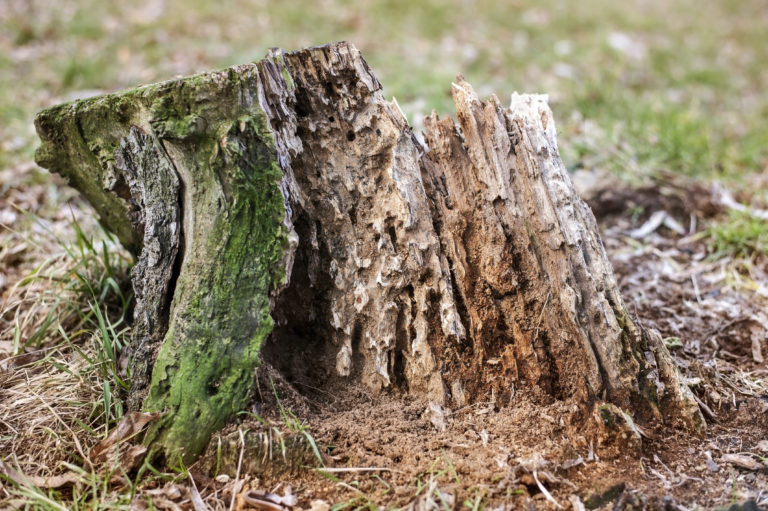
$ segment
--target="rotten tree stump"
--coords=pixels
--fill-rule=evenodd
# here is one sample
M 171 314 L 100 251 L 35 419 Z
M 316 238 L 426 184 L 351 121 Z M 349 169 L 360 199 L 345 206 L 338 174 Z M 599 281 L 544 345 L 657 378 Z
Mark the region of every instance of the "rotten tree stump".
M 704 421 L 659 337 L 636 324 L 627 313 L 591 211 L 575 193 L 558 153 L 553 119 L 544 96 L 514 95 L 508 109 L 495 97 L 483 103 L 462 78 L 452 87 L 459 120 L 427 118 L 424 145 L 416 139 L 398 105 L 384 100 L 379 83 L 353 44 L 341 43 L 289 53 L 275 52 L 260 62 L 53 107 L 38 114 L 36 126 L 43 143 L 37 154 L 38 164 L 66 177 L 91 202 L 105 224 L 136 257 L 132 280 L 137 300 L 130 350 L 131 408 L 167 412 L 146 439 L 169 459 L 195 460 L 211 436 L 252 399 L 254 372 L 262 355 L 291 379 L 365 386 L 375 393 L 389 388 L 455 407 L 492 396 L 503 406 L 518 392 L 529 389 L 531 398 L 576 403 L 576 421 L 633 417 L 640 425 L 661 421 L 701 430 Z

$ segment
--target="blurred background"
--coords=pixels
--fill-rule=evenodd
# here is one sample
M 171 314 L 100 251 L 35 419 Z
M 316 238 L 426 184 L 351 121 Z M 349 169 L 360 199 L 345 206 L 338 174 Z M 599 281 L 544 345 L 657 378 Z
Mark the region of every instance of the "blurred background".
M 22 232 L 30 226 L 18 208 L 52 220 L 73 213 L 62 205 L 76 195 L 32 163 L 37 141 L 32 122 L 35 111 L 60 102 L 262 58 L 270 46 L 289 50 L 344 39 L 358 45 L 383 84 L 386 97 L 395 96 L 418 132 L 422 116 L 435 109 L 441 114 L 451 114 L 450 83 L 460 72 L 483 97 L 495 93 L 505 102 L 512 91 L 548 93 L 558 126 L 562 157 L 570 170 L 607 171 L 633 184 L 664 170 L 704 179 L 726 180 L 731 188 L 749 191 L 745 199 L 765 203 L 765 192 L 758 193 L 768 165 L 768 9 L 765 0 L 638 0 L 619 2 L 604 0 L 565 1 L 485 0 L 422 1 L 326 0 L 303 1 L 231 0 L 137 0 L 126 2 L 95 0 L 0 0 L 0 224 Z M 78 214 L 85 207 L 77 200 L 71 204 Z
M 38 109 L 57 102 L 259 59 L 271 46 L 292 49 L 343 39 L 358 45 L 384 85 L 386 95 L 396 97 L 413 123 L 434 108 L 440 113 L 451 113 L 450 82 L 461 72 L 483 96 L 495 93 L 503 100 L 513 91 L 549 93 L 560 128 L 570 167 L 604 165 L 630 171 L 645 167 L 662 167 L 691 174 L 764 170 L 768 151 L 768 4 L 763 0 L 639 0 L 619 2 L 605 0 L 565 1 L 484 0 L 424 1 L 323 0 L 303 1 L 229 0 L 135 0 L 128 2 L 96 0 L 2 0 L 0 12 L 0 135 L 3 167 L 31 156 L 35 143 L 31 126 L 32 114 Z

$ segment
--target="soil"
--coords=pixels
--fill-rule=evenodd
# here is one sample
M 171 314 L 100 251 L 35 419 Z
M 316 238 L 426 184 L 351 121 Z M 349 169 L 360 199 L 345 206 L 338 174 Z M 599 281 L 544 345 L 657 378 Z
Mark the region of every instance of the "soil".
M 290 486 L 301 507 L 310 508 L 315 501 L 363 506 L 370 502 L 389 507 L 410 507 L 430 510 L 429 499 L 438 505 L 434 508 L 470 507 L 479 498 L 490 508 L 519 509 L 558 509 L 554 503 L 548 500 L 531 476 L 535 466 L 540 481 L 556 501 L 567 509 L 574 494 L 590 509 L 682 509 L 709 508 L 765 498 L 768 470 L 750 471 L 729 465 L 720 458 L 727 453 L 760 452 L 757 446 L 768 430 L 768 400 L 754 397 L 739 397 L 733 406 L 719 410 L 717 423 L 711 423 L 704 439 L 660 427 L 645 437 L 641 453 L 618 454 L 607 448 L 592 446 L 562 420 L 572 412 L 562 401 L 543 407 L 530 405 L 522 393 L 510 405 L 499 407 L 482 402 L 447 414 L 445 431 L 439 431 L 429 418 L 427 403 L 391 395 L 365 399 L 362 395 L 346 403 L 321 404 L 322 410 L 308 416 L 306 427 L 325 454 L 324 465 L 334 468 L 351 467 L 350 472 L 334 472 L 330 475 L 304 470 L 291 475 L 268 468 L 249 482 L 252 487 L 276 490 Z M 262 425 L 250 422 L 243 427 L 259 429 Z M 715 465 L 707 464 L 707 452 Z
M 703 506 L 707 508 L 760 497 L 760 490 L 768 487 L 765 470 L 757 473 L 740 470 L 719 460 L 721 453 L 756 451 L 757 442 L 764 438 L 768 427 L 766 406 L 756 399 L 744 399 L 701 439 L 661 429 L 644 441 L 642 455 L 620 455 L 608 458 L 589 455 L 590 449 L 584 438 L 572 435 L 560 419 L 570 414 L 561 402 L 546 407 L 526 406 L 525 400 L 499 409 L 488 403 L 453 412 L 446 421 L 448 428 L 440 433 L 424 414 L 425 403 L 384 396 L 368 402 L 360 401 L 342 412 L 327 412 L 316 415 L 307 423 L 318 444 L 329 450 L 335 467 L 381 467 L 387 470 L 333 474 L 351 488 L 309 471 L 290 481 L 302 507 L 308 507 L 316 498 L 332 503 L 354 500 L 363 505 L 362 493 L 373 502 L 392 507 L 414 505 L 419 509 L 427 498 L 440 498 L 426 493 L 432 482 L 446 501 L 460 506 L 481 496 L 489 507 L 555 509 L 532 478 L 532 467 L 538 467 L 540 479 L 555 500 L 567 508 L 571 495 L 577 495 L 589 508 L 624 509 L 618 502 L 644 502 L 649 509 L 677 509 L 672 504 L 682 504 L 682 509 Z M 259 484 L 266 489 L 288 481 L 284 475 L 276 478 L 263 476 Z M 719 467 L 717 473 L 707 467 L 705 451 L 709 451 Z

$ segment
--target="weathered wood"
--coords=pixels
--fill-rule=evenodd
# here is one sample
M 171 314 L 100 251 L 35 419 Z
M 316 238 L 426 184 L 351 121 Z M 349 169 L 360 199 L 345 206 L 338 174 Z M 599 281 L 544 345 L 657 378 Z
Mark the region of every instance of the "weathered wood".
M 591 212 L 575 193 L 557 151 L 554 122 L 544 96 L 514 96 L 510 108 L 503 108 L 495 97 L 482 103 L 464 80 L 453 86 L 458 122 L 431 116 L 425 122 L 426 147 L 416 140 L 397 104 L 385 101 L 378 82 L 354 45 L 340 43 L 287 54 L 278 51 L 259 63 L 55 107 L 41 113 L 36 122 L 42 141 L 38 163 L 64 175 L 92 202 L 106 224 L 138 256 L 133 275 L 137 303 L 132 341 L 133 405 L 169 413 L 149 435 L 170 459 L 183 447 L 186 462 L 197 457 L 211 433 L 247 404 L 259 353 L 293 379 L 342 385 L 359 381 L 374 392 L 391 387 L 455 407 L 492 396 L 507 405 L 517 389 L 539 389 L 530 396 L 573 401 L 586 421 L 602 402 L 614 417 L 624 417 L 618 405 L 641 422 L 663 419 L 698 429 L 704 422 L 659 338 L 643 331 L 626 312 Z
M 447 366 L 453 388 L 463 388 L 474 396 L 493 388 L 499 396 L 509 396 L 517 386 L 534 384 L 556 399 L 586 402 L 606 400 L 632 411 L 641 420 L 661 419 L 661 411 L 696 428 L 700 419 L 692 397 L 669 372 L 658 373 L 657 352 L 666 350 L 660 343 L 653 343 L 630 317 L 623 302 L 591 211 L 575 192 L 558 152 L 554 121 L 545 96 L 513 94 L 510 107 L 505 109 L 495 96 L 482 103 L 469 84 L 462 80 L 452 86 L 459 124 L 450 118 L 440 120 L 434 114 L 425 120 L 425 138 L 430 150 L 424 157 L 425 181 L 429 184 L 442 247 L 452 271 L 456 295 L 460 297 L 469 342 L 461 345 L 434 339 L 441 366 Z
M 219 430 L 232 415 L 247 406 L 261 344 L 271 330 L 270 296 L 285 280 L 291 233 L 281 186 L 282 177 L 267 120 L 259 104 L 258 72 L 253 64 L 58 106 L 41 113 L 35 121 L 43 143 L 37 154 L 38 163 L 62 174 L 91 201 L 107 225 L 137 257 L 132 278 L 137 301 L 130 350 L 131 408 L 168 412 L 149 434 L 173 462 L 181 452 L 187 462 L 202 452 L 212 432 Z
M 413 136 L 400 109 L 383 98 L 380 85 L 355 47 L 347 44 L 282 55 L 261 67 L 273 79 L 266 100 L 275 105 L 269 112 L 288 106 L 289 112 L 273 120 L 279 145 L 289 147 L 291 171 L 294 181 L 291 205 L 294 226 L 300 240 L 289 286 L 278 299 L 274 314 L 278 326 L 265 351 L 277 366 L 315 381 L 352 376 L 374 390 L 389 386 L 398 379 L 412 391 L 428 395 L 433 400 L 444 401 L 443 381 L 429 342 L 438 335 L 464 336 L 453 299 L 449 273 L 440 259 L 440 246 L 421 179 L 420 160 L 423 149 Z M 301 145 L 281 139 L 284 132 L 295 133 Z M 291 84 L 281 81 L 284 74 L 291 77 Z

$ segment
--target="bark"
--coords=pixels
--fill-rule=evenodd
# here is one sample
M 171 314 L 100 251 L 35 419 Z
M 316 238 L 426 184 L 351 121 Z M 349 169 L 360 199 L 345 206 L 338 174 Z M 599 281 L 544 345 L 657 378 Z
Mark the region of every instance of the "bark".
M 38 163 L 62 174 L 90 200 L 108 228 L 138 257 L 132 275 L 136 304 L 130 351 L 131 408 L 168 412 L 149 433 L 149 440 L 174 463 L 182 453 L 186 462 L 195 458 L 205 447 L 211 434 L 247 405 L 262 342 L 271 330 L 270 295 L 286 281 L 291 230 L 281 187 L 283 176 L 277 162 L 274 141 L 259 103 L 258 72 L 253 64 L 55 107 L 41 113 L 35 121 L 43 143 L 37 154 Z
M 35 119 L 43 144 L 37 155 L 39 164 L 63 175 L 90 200 L 104 222 L 138 258 L 132 276 L 137 301 L 131 345 L 131 407 L 168 412 L 147 438 L 170 459 L 192 460 L 201 452 L 211 433 L 248 404 L 260 353 L 292 380 L 348 388 L 359 382 L 375 393 L 390 388 L 456 407 L 491 396 L 505 406 L 519 389 L 532 389 L 531 397 L 574 401 L 582 421 L 597 412 L 605 425 L 617 418 L 629 424 L 664 420 L 700 430 L 704 421 L 659 337 L 645 331 L 627 314 L 591 212 L 575 193 L 557 151 L 554 122 L 544 96 L 515 96 L 507 109 L 495 97 L 482 103 L 463 79 L 453 86 L 458 122 L 432 115 L 425 121 L 425 146 L 416 140 L 397 104 L 384 100 L 380 84 L 353 45 L 342 43 L 287 54 L 277 51 L 259 63 L 54 107 Z

